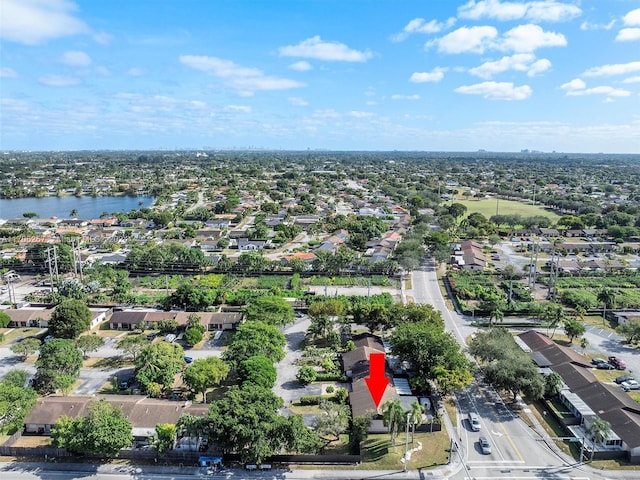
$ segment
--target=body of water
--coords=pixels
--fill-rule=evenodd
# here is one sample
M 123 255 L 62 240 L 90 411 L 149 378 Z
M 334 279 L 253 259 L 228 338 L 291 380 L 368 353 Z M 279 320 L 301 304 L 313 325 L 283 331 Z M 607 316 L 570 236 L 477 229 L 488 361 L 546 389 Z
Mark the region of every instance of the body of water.
M 143 207 L 149 206 L 154 202 L 154 197 L 146 196 L 131 197 L 127 196 L 96 197 L 86 196 L 79 197 L 73 196 L 65 196 L 61 197 L 53 196 L 54 197 L 9 199 L 0 199 L 0 219 L 23 218 L 23 212 L 35 212 L 39 218 L 45 218 L 56 217 L 64 219 L 71 218 L 70 213 L 74 208 L 77 212 L 77 219 L 88 219 L 99 218 L 103 212 L 111 213 L 122 212 L 127 212 L 133 209 L 140 209 L 140 201 Z

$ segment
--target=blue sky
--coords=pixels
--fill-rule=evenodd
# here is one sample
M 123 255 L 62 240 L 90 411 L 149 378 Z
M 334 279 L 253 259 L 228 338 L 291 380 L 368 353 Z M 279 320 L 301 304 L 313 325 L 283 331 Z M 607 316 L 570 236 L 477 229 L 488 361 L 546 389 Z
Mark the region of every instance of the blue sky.
M 228 148 L 375 150 L 519 151 L 523 149 L 565 152 L 640 153 L 640 0 L 459 0 L 232 0 L 78 0 L 0 0 L 0 149 L 7 150 Z

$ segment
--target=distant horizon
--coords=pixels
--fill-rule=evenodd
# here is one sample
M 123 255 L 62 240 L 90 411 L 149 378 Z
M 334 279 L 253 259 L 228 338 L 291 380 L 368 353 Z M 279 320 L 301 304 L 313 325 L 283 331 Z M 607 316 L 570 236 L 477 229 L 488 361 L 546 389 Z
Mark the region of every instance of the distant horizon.
M 640 5 L 637 0 L 401 0 L 280 0 L 274 3 L 261 0 L 140 0 L 118 3 L 83 0 L 2 0 L 0 23 L 0 150 L 69 151 L 184 149 L 178 145 L 225 145 L 220 149 L 303 150 L 362 151 L 471 151 L 516 152 L 526 149 L 543 152 L 640 153 Z
M 7 149 L 1 152 L 3 156 L 13 153 L 25 154 L 30 153 L 36 154 L 41 153 L 54 153 L 109 152 L 186 152 L 194 153 L 221 152 L 266 152 L 307 153 L 307 152 L 328 153 L 414 153 L 479 154 L 501 154 L 508 155 L 512 154 L 525 155 L 582 155 L 595 156 L 600 155 L 623 156 L 640 156 L 640 152 L 586 152 L 544 151 L 523 149 L 519 151 L 503 151 L 483 149 L 469 150 L 408 150 L 396 149 L 384 150 L 344 149 L 316 148 L 302 149 L 236 147 L 238 148 L 192 147 L 183 147 L 179 148 L 128 148 L 116 149 L 110 148 L 88 149 L 44 149 L 40 150 L 30 149 Z

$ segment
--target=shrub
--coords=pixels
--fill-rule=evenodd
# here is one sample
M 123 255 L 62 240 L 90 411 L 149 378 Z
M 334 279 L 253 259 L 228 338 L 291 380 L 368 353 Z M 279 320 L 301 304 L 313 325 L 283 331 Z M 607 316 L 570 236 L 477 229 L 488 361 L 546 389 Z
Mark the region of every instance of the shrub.
M 319 405 L 321 401 L 326 401 L 326 397 L 319 395 L 315 395 L 317 396 L 304 396 L 300 397 L 299 401 L 300 405 Z
M 315 381 L 327 381 L 344 382 L 348 381 L 346 375 L 339 373 L 316 373 L 314 382 Z
M 333 393 L 335 389 L 334 388 L 333 386 L 329 386 L 326 388 L 326 392 L 329 393 Z
M 314 368 L 310 366 L 303 366 L 299 371 L 296 377 L 299 383 L 303 385 L 307 385 L 316 380 L 317 374 Z

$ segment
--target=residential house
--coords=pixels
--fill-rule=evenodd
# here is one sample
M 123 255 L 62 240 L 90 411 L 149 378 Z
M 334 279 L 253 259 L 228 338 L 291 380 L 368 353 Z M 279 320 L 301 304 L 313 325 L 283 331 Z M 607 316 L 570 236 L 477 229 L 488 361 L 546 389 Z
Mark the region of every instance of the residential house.
M 582 442 L 584 448 L 593 453 L 594 458 L 624 458 L 633 463 L 640 463 L 640 405 L 618 386 L 613 386 L 599 382 L 592 372 L 589 360 L 570 348 L 559 346 L 544 334 L 531 330 L 517 336 L 517 342 L 532 355 L 532 359 L 541 369 L 558 373 L 563 381 L 563 386 L 558 398 L 566 411 L 571 412 L 571 416 L 564 415 L 556 417 L 569 434 Z M 588 428 L 595 418 L 600 418 L 610 423 L 611 433 L 600 444 L 589 439 Z
M 48 328 L 52 314 L 55 309 L 39 308 L 24 308 L 20 309 L 9 309 L 3 310 L 11 319 L 9 326 L 13 328 L 26 327 L 33 327 Z M 95 327 L 100 323 L 105 320 L 110 310 L 103 308 L 90 308 L 91 316 L 90 329 Z
M 469 270 L 482 271 L 487 265 L 486 255 L 482 251 L 482 246 L 478 243 L 471 240 L 462 242 L 461 244 L 454 244 L 453 249 L 453 253 L 451 260 L 452 265 L 456 266 L 463 269 Z
M 141 395 L 98 395 L 96 396 L 56 396 L 39 398 L 36 404 L 25 419 L 25 433 L 48 435 L 61 416 L 66 416 L 74 419 L 85 415 L 90 402 L 95 399 L 99 400 L 104 399 L 114 407 L 122 409 L 124 416 L 131 422 L 134 439 L 133 448 L 148 444 L 150 439 L 155 433 L 156 424 L 176 424 L 182 414 L 189 414 L 195 416 L 207 416 L 209 405 L 189 402 L 178 402 L 166 400 L 148 398 Z
M 141 324 L 145 324 L 150 328 L 157 328 L 157 323 L 163 320 L 175 320 L 179 326 L 184 327 L 187 323 L 189 316 L 196 315 L 200 318 L 200 322 L 208 331 L 227 330 L 235 329 L 242 321 L 244 315 L 240 312 L 194 312 L 174 311 L 144 310 L 123 310 L 114 312 L 109 321 L 109 325 L 112 330 L 134 330 L 139 328 Z

